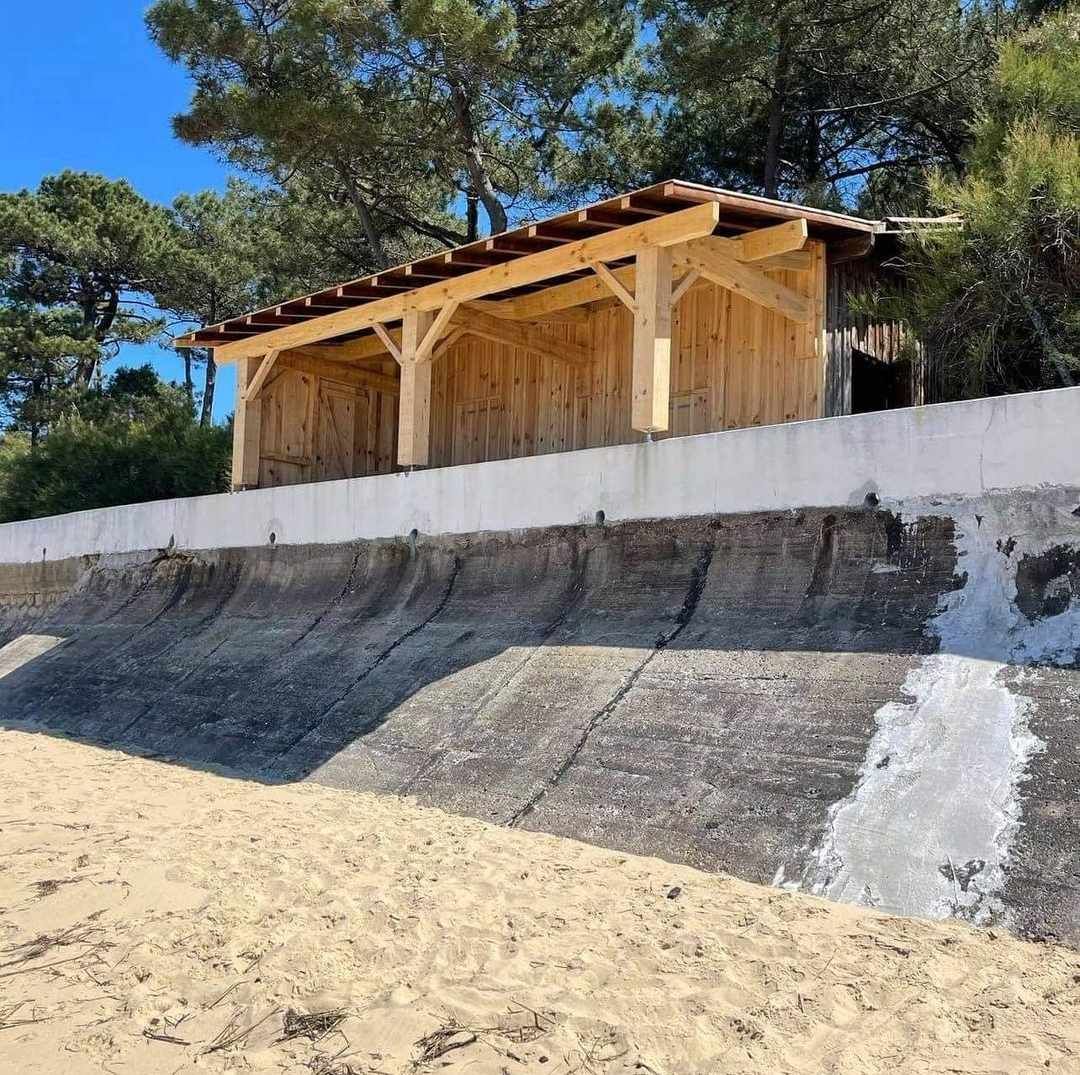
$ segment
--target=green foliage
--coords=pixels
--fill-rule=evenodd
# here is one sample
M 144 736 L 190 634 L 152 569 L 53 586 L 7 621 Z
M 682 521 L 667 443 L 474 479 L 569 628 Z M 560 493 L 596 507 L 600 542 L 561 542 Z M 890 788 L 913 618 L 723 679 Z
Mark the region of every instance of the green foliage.
M 386 266 L 419 243 L 457 243 L 476 232 L 476 204 L 483 204 L 492 232 L 505 229 L 508 209 L 520 214 L 552 201 L 586 130 L 590 102 L 610 89 L 634 47 L 634 15 L 618 0 L 386 0 L 364 5 L 342 0 L 157 0 L 146 15 L 151 34 L 169 57 L 184 64 L 196 85 L 189 110 L 173 122 L 177 135 L 194 144 L 212 146 L 228 160 L 280 184 L 296 178 L 329 206 L 349 209 L 353 233 L 364 238 L 370 267 Z M 467 219 L 464 230 L 449 211 L 458 197 L 466 199 Z
M 957 5 L 943 0 L 898 0 L 894 3 L 834 0 L 643 0 L 643 7 L 656 32 L 655 44 L 643 47 L 643 73 L 619 123 L 600 123 L 588 144 L 587 177 L 614 173 L 624 185 L 627 160 L 637 172 L 633 184 L 670 176 L 825 205 L 862 203 L 863 212 L 909 209 L 923 191 L 922 169 L 939 162 L 959 172 L 969 125 L 994 58 L 993 38 L 1015 18 L 998 2 Z M 626 134 L 640 129 L 644 136 L 636 140 Z
M 48 342 L 58 333 L 66 340 L 56 345 L 74 358 L 73 378 L 82 385 L 88 384 L 102 358 L 115 354 L 121 342 L 144 342 L 161 329 L 160 321 L 139 311 L 140 296 L 151 290 L 162 274 L 174 247 L 175 233 L 168 212 L 140 197 L 127 183 L 85 173 L 67 171 L 41 180 L 38 190 L 0 195 L 0 302 L 19 310 L 23 346 L 34 340 L 35 351 L 57 350 Z M 41 309 L 66 316 L 37 318 Z
M 931 185 L 932 202 L 939 211 L 960 213 L 964 229 L 924 229 L 908 245 L 902 263 L 908 286 L 893 300 L 897 312 L 907 318 L 946 374 L 948 395 L 971 396 L 1080 383 L 1080 135 L 1080 14 L 1064 13 L 1004 45 L 985 109 L 976 126 L 969 173 L 961 181 L 935 176 Z
M 181 321 L 196 325 L 210 324 L 361 273 L 367 251 L 356 240 L 343 211 L 332 210 L 294 181 L 288 190 L 260 188 L 233 178 L 223 195 L 213 191 L 177 197 L 171 209 L 177 232 L 177 248 L 167 272 L 154 290 L 155 303 Z M 200 424 L 210 424 L 213 407 L 216 370 L 209 350 L 185 350 L 185 388 L 193 400 L 192 364 L 204 364 L 205 372 Z
M 184 391 L 162 383 L 149 366 L 140 369 L 119 371 L 103 386 L 87 391 L 34 447 L 24 434 L 9 433 L 0 438 L 0 523 L 98 507 L 227 490 L 232 431 L 222 427 L 201 427 L 193 421 Z
M 0 195 L 0 418 L 8 427 L 27 432 L 36 442 L 73 394 L 86 389 L 105 359 L 115 355 L 123 343 L 140 343 L 155 337 L 165 324 L 145 295 L 162 281 L 175 249 L 176 232 L 168 212 L 140 197 L 128 184 L 85 173 L 66 172 L 43 179 L 37 190 Z

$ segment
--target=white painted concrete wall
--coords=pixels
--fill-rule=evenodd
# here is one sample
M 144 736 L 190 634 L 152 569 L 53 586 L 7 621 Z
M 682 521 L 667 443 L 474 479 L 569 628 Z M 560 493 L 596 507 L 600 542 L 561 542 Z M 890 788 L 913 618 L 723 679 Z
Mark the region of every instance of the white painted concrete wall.
M 935 496 L 976 496 L 989 491 L 1046 486 L 1080 485 L 1080 387 L 990 399 L 796 423 L 433 470 L 173 500 L 95 510 L 0 526 L 0 563 L 19 563 L 97 553 L 118 553 L 175 547 L 192 550 L 266 544 L 272 532 L 284 544 L 325 543 L 406 535 L 415 528 L 422 534 L 455 534 L 591 522 L 600 509 L 609 521 L 857 504 L 874 491 L 884 504 Z

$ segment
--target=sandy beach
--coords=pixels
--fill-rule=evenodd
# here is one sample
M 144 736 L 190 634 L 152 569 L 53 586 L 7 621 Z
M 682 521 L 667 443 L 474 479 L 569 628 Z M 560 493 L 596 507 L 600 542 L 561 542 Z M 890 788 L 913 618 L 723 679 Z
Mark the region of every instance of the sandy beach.
M 0 738 L 0 1068 L 21 1075 L 148 1075 L 236 1071 L 331 1075 L 424 1072 L 677 1075 L 705 1073 L 1080 1072 L 1080 952 L 959 925 L 894 918 L 552 837 L 502 829 L 417 806 L 407 800 L 344 792 L 308 784 L 271 787 L 27 731 L 5 730 Z

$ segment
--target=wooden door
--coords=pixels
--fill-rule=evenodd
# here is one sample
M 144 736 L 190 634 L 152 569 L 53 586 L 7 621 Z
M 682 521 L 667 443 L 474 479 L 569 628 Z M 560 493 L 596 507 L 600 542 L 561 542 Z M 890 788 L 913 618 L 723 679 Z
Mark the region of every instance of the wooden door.
M 279 486 L 311 480 L 314 398 L 314 376 L 284 367 L 263 386 L 261 398 L 260 486 Z
M 357 397 L 356 390 L 348 385 L 322 380 L 319 391 L 318 426 L 316 443 L 315 480 L 328 480 L 354 476 L 355 442 L 355 425 Z

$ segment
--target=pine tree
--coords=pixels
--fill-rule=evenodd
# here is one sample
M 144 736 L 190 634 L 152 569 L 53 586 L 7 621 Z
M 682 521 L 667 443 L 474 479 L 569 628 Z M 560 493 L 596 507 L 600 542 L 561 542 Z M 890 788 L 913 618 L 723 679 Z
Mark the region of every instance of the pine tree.
M 976 127 L 966 176 L 958 181 L 935 175 L 930 186 L 935 208 L 962 216 L 963 228 L 923 231 L 910 243 L 902 261 L 909 287 L 897 297 L 897 310 L 909 320 L 945 374 L 948 395 L 967 396 L 1080 384 L 1080 13 L 1062 13 L 1003 45 L 985 108 Z

